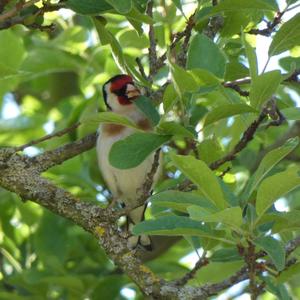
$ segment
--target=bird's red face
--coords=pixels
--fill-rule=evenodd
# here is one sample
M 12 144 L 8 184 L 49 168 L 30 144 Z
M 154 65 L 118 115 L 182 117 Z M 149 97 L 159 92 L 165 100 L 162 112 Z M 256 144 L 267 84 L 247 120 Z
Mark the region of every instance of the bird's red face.
M 112 110 L 118 110 L 118 105 L 122 106 L 126 106 L 131 105 L 134 100 L 138 98 L 141 94 L 139 89 L 135 85 L 131 76 L 127 75 L 117 75 L 104 84 L 103 89 L 103 95 L 107 106 Z

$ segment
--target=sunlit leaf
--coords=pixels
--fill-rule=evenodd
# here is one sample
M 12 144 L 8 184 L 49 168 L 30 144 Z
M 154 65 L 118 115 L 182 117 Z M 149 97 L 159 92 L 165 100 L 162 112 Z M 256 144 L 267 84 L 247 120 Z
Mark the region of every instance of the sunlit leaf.
M 89 124 L 94 123 L 98 124 L 103 123 L 115 124 L 124 125 L 124 126 L 137 129 L 138 128 L 136 124 L 131 121 L 131 120 L 124 116 L 116 113 L 110 112 L 102 112 L 102 113 L 85 116 L 85 117 L 81 119 L 81 123 L 84 124 Z
M 216 76 L 220 78 L 223 78 L 225 70 L 225 65 L 226 59 L 224 55 L 217 45 L 209 38 L 202 34 L 196 34 L 193 38 L 190 45 L 187 56 L 187 68 L 190 69 L 196 69 L 194 68 L 204 69 L 209 71 Z
M 273 167 L 287 155 L 292 151 L 293 151 L 298 144 L 300 140 L 296 137 L 297 138 L 288 139 L 290 140 L 286 141 L 284 145 L 271 151 L 265 155 L 260 164 L 255 172 L 251 177 L 248 182 L 242 197 L 245 201 L 246 200 L 250 197 L 252 193 L 257 187 L 260 183 L 263 178 L 271 171 Z
M 272 40 L 272 42 L 269 48 L 269 56 L 271 56 L 279 54 L 285 51 L 290 49 L 295 46 L 300 45 L 300 13 L 299 13 L 283 24 Z
M 257 212 L 259 216 L 263 215 L 265 212 L 275 201 L 300 185 L 300 181 L 299 170 L 297 167 L 291 167 L 285 171 L 276 174 L 265 179 L 261 184 L 258 189 L 257 194 L 256 206 Z
M 242 114 L 245 113 L 255 113 L 256 111 L 254 108 L 245 104 L 224 104 L 226 105 L 221 105 L 215 108 L 211 111 L 205 116 L 204 127 L 209 125 L 222 119 L 236 115 Z
M 252 106 L 257 109 L 259 109 L 265 102 L 271 98 L 276 91 L 281 81 L 281 75 L 280 71 L 276 70 L 265 73 L 264 73 L 252 79 L 250 93 L 250 100 L 251 106 Z
M 198 160 L 191 156 L 187 156 L 173 155 L 172 160 L 177 167 L 192 181 L 196 184 L 205 197 L 215 204 L 218 208 L 223 209 L 227 206 L 222 190 L 215 175 L 203 161 Z

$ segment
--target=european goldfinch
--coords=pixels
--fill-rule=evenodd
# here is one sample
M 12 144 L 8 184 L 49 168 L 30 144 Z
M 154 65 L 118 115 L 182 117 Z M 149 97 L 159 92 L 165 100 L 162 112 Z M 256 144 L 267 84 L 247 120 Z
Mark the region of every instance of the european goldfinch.
M 128 230 L 130 231 L 133 226 L 143 220 L 146 205 L 138 206 L 137 200 L 141 194 L 141 189 L 152 166 L 154 158 L 154 154 L 149 155 L 141 164 L 133 168 L 124 170 L 115 168 L 111 166 L 108 159 L 110 150 L 114 143 L 127 137 L 136 131 L 132 128 L 126 127 L 121 125 L 113 124 L 101 124 L 99 128 L 99 135 L 97 141 L 97 151 L 99 167 L 106 183 L 112 194 L 114 199 L 128 207 L 137 207 L 130 211 L 127 217 Z M 106 82 L 103 86 L 103 97 L 108 110 L 126 117 L 130 119 L 138 125 L 142 129 L 146 131 L 151 131 L 152 127 L 150 122 L 145 116 L 133 103 L 141 94 L 140 90 L 135 85 L 132 78 L 128 75 L 116 75 Z M 148 250 L 151 250 L 151 241 L 149 236 L 130 236 L 128 239 L 128 247 L 134 249 L 139 245 Z M 157 170 L 152 184 L 155 184 L 159 175 L 159 170 Z

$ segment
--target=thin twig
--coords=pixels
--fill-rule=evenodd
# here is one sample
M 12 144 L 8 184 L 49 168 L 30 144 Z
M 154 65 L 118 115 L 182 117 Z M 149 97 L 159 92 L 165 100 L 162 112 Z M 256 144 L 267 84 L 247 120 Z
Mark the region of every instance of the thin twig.
M 181 286 L 185 285 L 188 281 L 194 278 L 198 270 L 199 270 L 203 267 L 209 264 L 209 261 L 207 257 L 206 256 L 206 252 L 204 252 L 200 259 L 198 261 L 195 265 L 192 270 L 186 273 L 182 278 L 178 279 L 174 282 L 176 285 Z
M 248 246 L 247 251 L 244 256 L 246 263 L 248 267 L 249 282 L 249 286 L 251 295 L 251 300 L 256 300 L 258 295 L 257 285 L 256 280 L 256 261 L 255 250 L 255 246 L 252 242 L 248 242 Z
M 283 12 L 278 11 L 275 16 L 272 22 L 268 22 L 267 25 L 267 27 L 263 29 L 252 29 L 247 32 L 247 33 L 257 35 L 261 35 L 269 37 L 275 29 L 275 27 L 279 24 L 280 24 L 282 17 L 286 11 L 286 10 L 281 11 Z
M 149 69 L 150 69 L 149 74 L 149 78 L 152 82 L 152 78 L 153 76 L 156 72 L 157 59 L 156 44 L 155 34 L 154 29 L 154 27 L 151 23 L 149 26 L 149 34 L 148 32 L 150 44 L 148 51 L 149 53 Z M 150 0 L 148 3 L 147 7 L 146 12 L 149 17 L 153 18 L 153 0 Z
M 137 57 L 136 60 L 136 62 L 138 66 L 140 73 L 147 81 L 148 79 L 148 78 L 146 74 L 143 66 L 139 57 Z
M 35 140 L 30 141 L 30 142 L 20 146 L 16 147 L 15 150 L 16 152 L 21 151 L 28 147 L 39 144 L 40 143 L 53 138 L 56 137 L 60 137 L 74 130 L 80 126 L 80 122 L 77 122 L 69 127 L 65 128 L 64 129 L 51 134 L 45 135 L 45 136 Z
M 189 43 L 191 36 L 192 30 L 195 25 L 195 20 L 196 10 L 189 18 L 187 21 L 187 23 L 186 27 L 184 31 L 184 40 L 181 48 L 181 52 L 179 53 L 177 59 L 179 67 L 180 66 L 185 67 L 186 63 L 188 47 L 189 47 Z
M 6 20 L 15 16 L 23 9 L 31 6 L 36 3 L 40 1 L 41 0 L 31 0 L 27 2 L 21 1 L 20 1 L 10 10 L 0 15 L 0 23 L 4 22 Z
M 187 24 L 184 30 L 175 34 L 174 37 L 174 38 L 169 48 L 170 48 L 170 50 L 174 49 L 177 44 L 182 40 L 182 38 L 186 37 L 186 43 L 188 44 L 191 34 L 191 32 L 193 28 L 195 25 L 194 17 L 196 13 L 197 9 L 189 18 L 186 23 Z M 157 59 L 156 67 L 156 71 L 158 70 L 165 65 L 165 61 L 167 58 L 168 51 L 167 50 L 164 54 Z M 187 47 L 187 46 L 188 45 L 184 46 Z
M 247 97 L 251 94 L 250 93 L 249 91 L 242 90 L 239 85 L 233 82 L 224 82 L 223 85 L 224 87 L 233 89 L 234 90 L 242 96 Z
M 250 125 L 243 134 L 242 138 L 241 139 L 232 150 L 227 155 L 220 159 L 214 162 L 209 165 L 212 170 L 216 169 L 225 163 L 225 162 L 233 160 L 238 153 L 244 149 L 247 145 L 253 138 L 255 133 L 259 126 L 267 116 L 267 115 L 264 109 L 260 114 L 258 118 L 253 122 Z

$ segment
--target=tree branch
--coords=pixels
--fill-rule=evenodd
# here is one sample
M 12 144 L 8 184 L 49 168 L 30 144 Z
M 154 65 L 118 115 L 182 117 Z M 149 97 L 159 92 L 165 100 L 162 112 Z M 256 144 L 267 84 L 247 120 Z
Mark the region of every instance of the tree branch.
M 65 128 L 64 129 L 51 134 L 46 135 L 43 137 L 32 141 L 23 145 L 16 147 L 15 149 L 16 153 L 17 151 L 21 151 L 28 147 L 39 144 L 40 143 L 53 138 L 56 137 L 60 137 L 76 129 L 80 126 L 80 122 L 77 122 L 69 127 Z
M 23 1 L 18 1 L 16 5 L 10 10 L 0 15 L 0 23 L 1 23 L 15 16 L 23 9 L 31 6 L 40 1 L 41 0 L 31 0 L 27 2 Z
M 285 10 L 281 12 L 279 11 L 277 12 L 272 22 L 268 22 L 267 25 L 267 27 L 263 29 L 252 29 L 247 32 L 247 33 L 257 35 L 261 35 L 269 37 L 275 29 L 275 27 L 279 24 L 280 24 L 282 16 L 283 16 L 286 10 Z
M 92 149 L 95 145 L 97 136 L 97 133 L 93 133 L 86 136 L 80 140 L 67 144 L 53 150 L 50 150 L 43 153 L 32 158 L 31 159 L 31 163 L 36 166 L 36 167 L 40 173 L 43 172 L 56 165 L 62 164 L 63 162 L 80 154 L 85 151 Z
M 150 69 L 149 74 L 149 78 L 152 82 L 152 78 L 156 72 L 157 69 L 156 64 L 157 66 L 157 61 L 156 42 L 154 28 L 154 27 L 151 23 L 149 26 L 149 33 L 148 33 L 150 44 L 148 51 L 149 51 L 149 69 Z M 150 0 L 147 5 L 147 7 L 146 12 L 149 17 L 153 18 L 153 0 Z
M 5 149 L 0 149 L 0 157 L 2 161 L 5 160 L 4 170 L 0 174 L 0 185 L 6 189 L 17 194 L 24 200 L 30 199 L 55 213 L 72 221 L 95 236 L 111 259 L 138 285 L 145 294 L 157 299 L 187 299 L 205 299 L 239 282 L 248 278 L 247 269 L 243 268 L 233 276 L 219 283 L 200 287 L 182 286 L 176 285 L 176 281 L 172 282 L 167 282 L 159 278 L 146 267 L 142 265 L 139 256 L 140 251 L 130 251 L 127 247 L 127 242 L 126 235 L 119 230 L 115 222 L 119 216 L 112 209 L 103 209 L 96 205 L 81 201 L 66 191 L 54 185 L 50 182 L 39 175 L 41 171 L 48 168 L 87 150 L 94 146 L 96 135 L 95 133 L 80 140 L 47 152 L 38 156 L 33 163 L 32 158 L 25 156 L 21 156 L 13 151 Z M 286 248 L 288 255 L 300 245 L 300 237 L 289 243 Z M 149 182 L 156 167 L 154 163 L 149 174 Z M 40 165 L 47 164 L 47 168 Z M 54 155 L 58 153 L 59 159 Z M 191 278 L 188 274 L 186 278 Z M 65 153 L 61 156 L 61 152 Z

